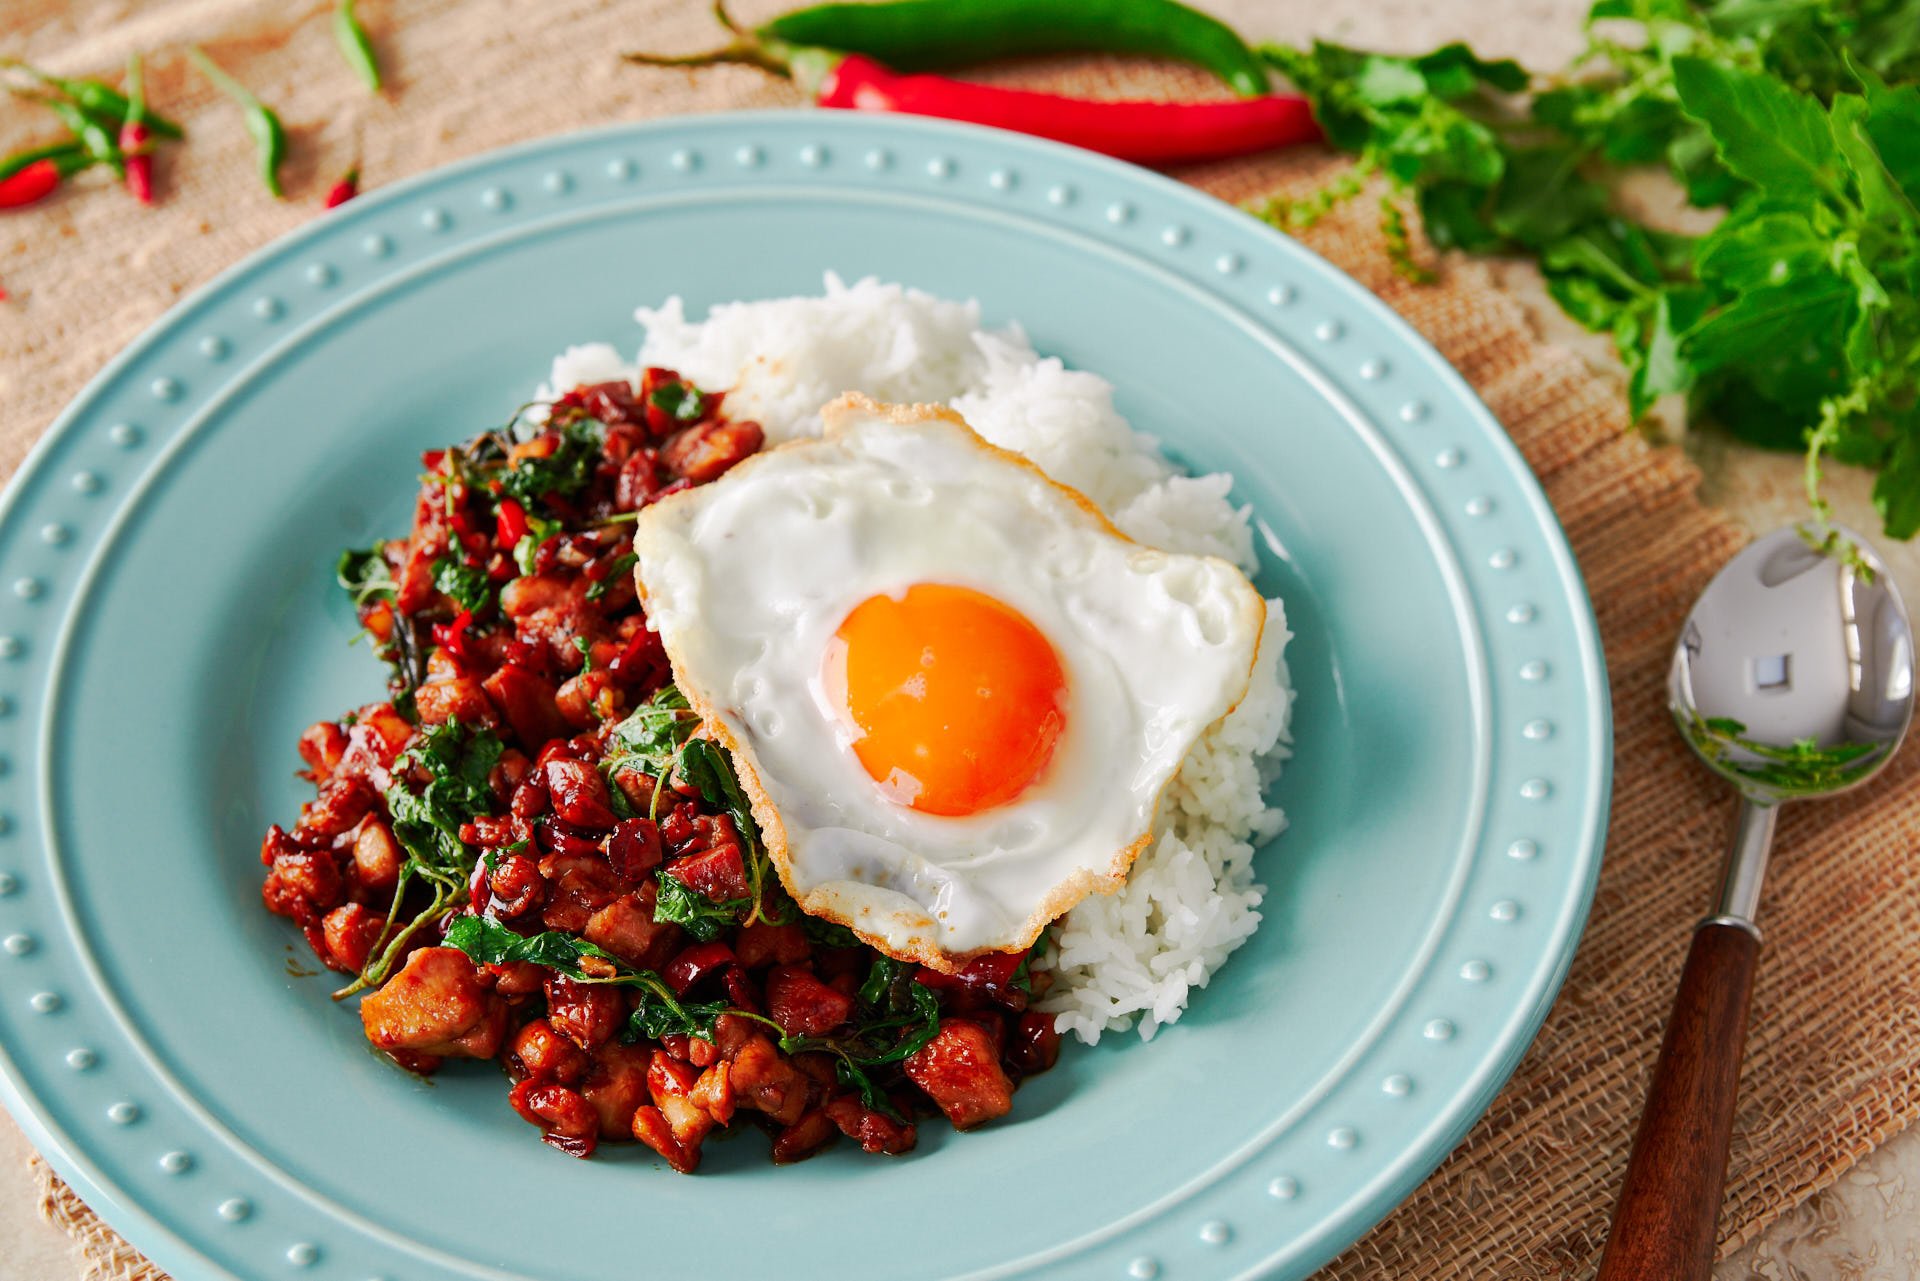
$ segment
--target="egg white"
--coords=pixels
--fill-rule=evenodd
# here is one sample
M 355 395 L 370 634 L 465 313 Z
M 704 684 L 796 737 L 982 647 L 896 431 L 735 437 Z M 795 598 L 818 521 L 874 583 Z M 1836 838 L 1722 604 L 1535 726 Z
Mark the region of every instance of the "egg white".
M 851 393 L 824 409 L 825 436 L 784 445 L 749 459 L 721 479 L 647 508 L 635 527 L 636 581 L 683 692 L 733 754 L 784 885 L 807 912 L 841 922 L 887 953 L 949 970 L 978 953 L 1026 948 L 1049 921 L 1091 893 L 1115 890 L 1150 834 L 1160 794 L 1198 738 L 1246 693 L 1264 618 L 1264 602 L 1237 568 L 1219 559 L 1154 551 L 1120 535 L 1084 497 L 1051 481 L 1028 461 L 984 443 L 950 410 L 886 407 Z M 851 732 L 825 683 L 824 660 L 836 628 L 861 601 L 920 583 L 968 586 L 1021 612 L 1052 642 L 1068 679 L 1066 724 L 1046 772 L 1012 802 L 973 817 L 924 814 L 890 800 L 850 750 Z

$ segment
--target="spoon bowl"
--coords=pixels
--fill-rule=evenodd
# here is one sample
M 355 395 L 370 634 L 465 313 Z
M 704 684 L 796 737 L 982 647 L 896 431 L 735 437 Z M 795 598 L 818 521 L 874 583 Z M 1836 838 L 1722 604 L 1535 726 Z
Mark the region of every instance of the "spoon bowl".
M 1829 795 L 1864 783 L 1888 763 L 1911 725 L 1914 707 L 1914 642 L 1905 604 L 1878 557 L 1859 536 L 1835 527 L 1833 539 L 1819 539 L 1797 526 L 1755 540 L 1715 577 L 1690 613 L 1674 653 L 1668 681 L 1669 707 L 1682 734 L 1704 762 L 1757 804 Z

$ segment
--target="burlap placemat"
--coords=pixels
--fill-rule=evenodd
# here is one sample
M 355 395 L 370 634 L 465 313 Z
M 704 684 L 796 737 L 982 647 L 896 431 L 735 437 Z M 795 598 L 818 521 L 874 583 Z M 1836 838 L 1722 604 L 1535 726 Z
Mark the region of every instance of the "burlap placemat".
M 1591 1271 L 1692 922 L 1706 901 L 1732 812 L 1728 795 L 1690 760 L 1661 708 L 1667 650 L 1690 600 L 1746 534 L 1695 500 L 1696 473 L 1676 452 L 1653 449 L 1627 430 L 1617 389 L 1567 352 L 1537 342 L 1516 305 L 1476 265 L 1447 262 L 1437 285 L 1410 286 L 1388 270 L 1367 197 L 1305 234 L 1305 241 L 1380 295 L 1430 339 L 1480 393 L 1531 463 L 1565 526 L 1595 602 L 1612 681 L 1617 740 L 1613 826 L 1593 915 L 1564 991 L 1514 1079 L 1459 1150 L 1408 1202 L 1328 1269 L 1330 1277 L 1576 1277 Z M 171 51 L 196 38 L 283 111 L 295 137 L 287 204 L 261 196 L 234 116 L 167 51 L 152 59 L 151 91 L 195 136 L 163 164 L 161 209 L 139 213 L 107 194 L 77 194 L 43 211 L 7 220 L 0 277 L 15 298 L 0 324 L 0 467 L 8 471 L 85 379 L 186 289 L 309 216 L 331 178 L 357 160 L 376 185 L 490 146 L 613 119 L 793 102 L 787 88 L 744 69 L 689 75 L 623 68 L 607 55 L 625 44 L 690 49 L 713 35 L 699 3 L 586 1 L 513 7 L 507 0 L 362 3 L 395 85 L 382 100 L 358 95 L 330 47 L 323 2 L 294 7 L 221 0 L 171 0 L 139 7 L 15 0 L 2 44 L 69 72 L 117 68 L 130 47 Z M 1861 796 L 1788 810 L 1764 910 L 1769 942 L 1756 994 L 1723 1228 L 1723 1250 L 1747 1241 L 1920 1113 L 1920 899 L 1913 784 L 1920 752 L 1909 752 L 1891 776 Z M 85 1246 L 89 1278 L 153 1281 L 160 1275 L 42 1166 L 43 1211 Z M 998 76 L 1105 92 L 1204 92 L 1207 86 L 1184 71 L 1132 63 L 1060 62 L 995 72 Z M 1341 163 L 1313 150 L 1181 174 L 1224 199 L 1313 188 Z M 22 119 L 0 120 L 0 146 L 29 140 Z

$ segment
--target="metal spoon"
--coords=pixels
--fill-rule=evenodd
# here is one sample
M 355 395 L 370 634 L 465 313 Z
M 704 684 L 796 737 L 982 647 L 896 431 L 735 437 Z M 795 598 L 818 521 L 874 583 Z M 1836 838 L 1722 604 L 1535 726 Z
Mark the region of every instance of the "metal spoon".
M 1669 707 L 1681 732 L 1704 762 L 1739 790 L 1742 803 L 1717 902 L 1695 930 L 1596 1281 L 1688 1281 L 1710 1277 L 1748 1008 L 1761 935 L 1754 919 L 1779 804 L 1831 795 L 1863 784 L 1889 762 L 1910 725 L 1914 707 L 1914 641 L 1908 613 L 1882 562 L 1862 539 L 1846 530 L 1790 527 L 1761 538 L 1742 551 L 1710 582 L 1685 624 L 1669 670 Z

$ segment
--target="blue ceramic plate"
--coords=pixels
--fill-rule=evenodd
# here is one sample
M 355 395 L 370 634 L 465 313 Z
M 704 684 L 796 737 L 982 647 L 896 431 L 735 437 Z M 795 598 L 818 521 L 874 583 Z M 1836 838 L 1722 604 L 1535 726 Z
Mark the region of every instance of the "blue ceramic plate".
M 1307 1274 L 1389 1211 L 1457 1142 L 1516 1065 L 1564 975 L 1594 886 L 1607 802 L 1609 738 L 1603 669 L 1590 608 L 1555 519 L 1509 440 L 1450 368 L 1375 298 L 1302 248 L 1206 196 L 1133 168 L 998 132 L 834 112 L 717 116 L 580 134 L 483 156 L 361 199 L 248 260 L 177 308 L 101 375 L 47 435 L 6 494 L 0 535 L 0 1065 L 7 1104 L 58 1169 L 111 1224 L 177 1277 L 602 1278 L 618 1276 L 1167 1278 Z M 372 1054 L 326 979 L 290 973 L 304 945 L 258 905 L 260 832 L 298 810 L 296 735 L 311 720 L 378 696 L 383 680 L 330 576 L 337 548 L 407 527 L 417 452 L 500 420 L 569 342 L 639 343 L 632 307 L 678 292 L 691 304 L 816 291 L 826 268 L 981 300 L 991 322 L 1021 321 L 1039 348 L 1113 379 L 1122 411 L 1196 469 L 1231 469 L 1264 537 L 1262 589 L 1288 602 L 1298 755 L 1277 787 L 1293 826 L 1262 855 L 1267 921 L 1178 1024 L 1150 1044 L 1116 1036 L 1022 1088 L 1011 1120 L 965 1137 L 928 1125 L 912 1157 L 882 1161 L 840 1148 L 796 1168 L 773 1169 L 757 1136 L 712 1145 L 699 1177 L 676 1176 L 635 1146 L 583 1163 L 552 1152 L 507 1108 L 500 1074 L 482 1064 L 422 1082 Z

